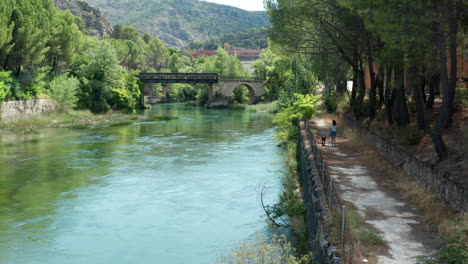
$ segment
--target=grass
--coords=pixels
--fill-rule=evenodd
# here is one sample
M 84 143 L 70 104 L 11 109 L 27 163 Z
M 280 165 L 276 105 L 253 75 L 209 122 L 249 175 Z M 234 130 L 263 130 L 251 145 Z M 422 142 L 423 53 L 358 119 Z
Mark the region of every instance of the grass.
M 377 263 L 378 259 L 377 251 L 378 252 L 386 248 L 386 244 L 382 237 L 377 230 L 370 225 L 365 223 L 364 218 L 357 213 L 354 208 L 347 206 L 346 213 L 347 224 L 349 229 L 346 233 L 346 244 L 349 245 L 353 244 L 357 247 L 358 251 L 351 251 L 351 252 L 356 260 L 356 257 L 363 260 L 363 256 L 359 256 L 360 252 L 365 252 L 369 263 Z M 336 246 L 341 250 L 341 230 L 342 216 L 341 212 L 333 211 L 326 215 L 325 223 L 330 233 L 330 239 L 332 244 Z
M 65 127 L 79 129 L 83 129 L 95 127 L 108 127 L 125 126 L 140 121 L 146 122 L 159 121 L 166 121 L 177 118 L 165 115 L 161 116 L 145 116 L 133 114 L 125 114 L 121 112 L 112 112 L 104 114 L 94 114 L 89 111 L 72 111 L 67 113 L 53 113 L 45 115 L 35 115 L 30 117 L 17 119 L 9 121 L 4 121 L 0 122 L 0 127 L 17 133 L 28 134 L 35 134 L 39 128 L 50 127 Z
M 250 112 L 260 112 L 277 113 L 279 109 L 278 108 L 278 102 L 276 101 L 272 101 L 274 102 L 266 103 L 261 103 L 253 105 L 248 105 L 246 106 L 246 110 Z

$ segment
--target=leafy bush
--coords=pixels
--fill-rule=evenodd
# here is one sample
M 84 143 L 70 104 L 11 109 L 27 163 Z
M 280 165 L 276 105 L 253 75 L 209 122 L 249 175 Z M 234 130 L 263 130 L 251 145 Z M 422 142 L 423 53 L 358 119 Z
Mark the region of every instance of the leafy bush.
M 120 110 L 125 110 L 131 112 L 135 110 L 141 94 L 140 89 L 137 78 L 129 74 L 123 74 L 111 91 L 111 98 L 109 102 L 112 106 L 113 109 Z
M 230 254 L 219 257 L 217 261 L 218 264 L 246 264 L 244 263 L 257 264 L 265 263 L 274 264 L 305 264 L 311 262 L 311 255 L 307 254 L 301 257 L 294 256 L 294 249 L 284 235 L 272 237 L 274 239 L 269 239 L 264 236 L 257 235 L 256 239 L 254 240 L 241 243 L 238 247 L 234 248 Z
M 391 127 L 391 132 L 404 143 L 410 145 L 417 145 L 421 141 L 424 136 L 424 131 L 419 129 L 418 127 L 408 125 L 403 127 L 395 126 Z
M 294 94 L 294 102 L 292 102 L 291 106 L 284 108 L 277 114 L 274 116 L 273 123 L 279 126 L 279 132 L 276 136 L 278 141 L 283 143 L 295 137 L 295 123 L 299 120 L 304 117 L 310 118 L 319 112 L 317 108 L 319 98 L 316 96 L 298 94 Z
M 236 102 L 240 104 L 249 103 L 249 93 L 248 88 L 243 85 L 236 87 L 233 91 L 233 93 L 230 99 L 232 102 L 232 103 Z
M 326 98 L 324 102 L 326 109 L 327 113 L 331 113 L 336 112 L 337 108 L 337 96 L 335 92 L 331 92 Z
M 73 109 L 76 105 L 77 101 L 76 92 L 79 86 L 79 81 L 74 77 L 69 77 L 65 74 L 59 76 L 55 78 L 49 83 L 49 87 L 51 92 L 51 97 L 55 100 L 56 106 L 56 111 L 61 112 L 67 112 Z
M 1 102 L 9 95 L 10 91 L 10 87 L 9 83 L 13 82 L 12 81 L 12 79 L 10 76 L 11 72 L 0 71 L 0 102 Z
M 468 105 L 468 89 L 467 89 L 463 87 L 458 87 L 457 89 L 456 87 L 455 98 L 455 104 L 458 105 Z

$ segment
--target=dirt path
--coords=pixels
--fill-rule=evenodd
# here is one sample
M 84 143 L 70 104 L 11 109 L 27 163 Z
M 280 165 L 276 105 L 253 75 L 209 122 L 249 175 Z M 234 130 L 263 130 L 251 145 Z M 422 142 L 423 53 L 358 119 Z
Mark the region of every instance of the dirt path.
M 359 145 L 344 136 L 338 123 L 337 147 L 332 147 L 330 143 L 330 136 L 327 135 L 327 141 L 326 146 L 320 146 L 322 154 L 326 161 L 330 173 L 338 186 L 341 197 L 353 206 L 366 222 L 378 230 L 387 244 L 387 250 L 378 254 L 380 264 L 404 264 L 417 263 L 415 258 L 428 252 L 429 248 L 425 245 L 430 236 L 427 231 L 427 227 L 423 224 L 423 218 L 413 207 L 404 200 L 394 188 L 392 178 L 396 169 L 392 171 L 388 165 L 382 166 L 385 161 L 374 151 L 364 144 Z M 331 119 L 317 118 L 311 124 L 313 128 L 317 130 L 316 141 L 321 142 L 320 134 L 325 133 L 329 134 Z

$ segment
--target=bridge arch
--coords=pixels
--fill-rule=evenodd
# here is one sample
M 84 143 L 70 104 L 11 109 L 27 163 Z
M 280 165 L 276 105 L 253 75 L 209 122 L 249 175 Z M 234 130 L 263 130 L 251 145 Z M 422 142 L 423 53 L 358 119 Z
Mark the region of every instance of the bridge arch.
M 226 98 L 230 98 L 232 95 L 236 87 L 243 85 L 248 88 L 249 94 L 249 104 L 253 104 L 258 102 L 265 92 L 265 86 L 263 82 L 264 81 L 260 81 L 244 80 L 246 81 L 239 80 L 233 81 L 229 81 L 225 80 L 227 81 L 219 82 L 217 85 L 221 94 Z

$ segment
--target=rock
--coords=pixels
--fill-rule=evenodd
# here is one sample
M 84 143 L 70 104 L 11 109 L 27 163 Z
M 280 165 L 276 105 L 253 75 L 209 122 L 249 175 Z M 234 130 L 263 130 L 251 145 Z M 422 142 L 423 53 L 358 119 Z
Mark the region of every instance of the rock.
M 56 7 L 61 10 L 70 10 L 73 15 L 77 16 L 82 18 L 85 23 L 87 30 L 87 35 L 95 36 L 101 38 L 106 38 L 110 37 L 112 33 L 112 29 L 107 19 L 103 16 L 101 11 L 99 8 L 91 6 L 87 2 L 79 0 L 54 0 Z

